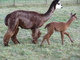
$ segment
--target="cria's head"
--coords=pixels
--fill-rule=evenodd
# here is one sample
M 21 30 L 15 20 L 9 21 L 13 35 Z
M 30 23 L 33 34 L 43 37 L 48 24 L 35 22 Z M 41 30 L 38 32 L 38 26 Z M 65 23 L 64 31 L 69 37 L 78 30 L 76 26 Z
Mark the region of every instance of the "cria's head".
M 71 17 L 73 20 L 77 20 L 76 12 L 75 14 L 73 14 L 71 12 Z

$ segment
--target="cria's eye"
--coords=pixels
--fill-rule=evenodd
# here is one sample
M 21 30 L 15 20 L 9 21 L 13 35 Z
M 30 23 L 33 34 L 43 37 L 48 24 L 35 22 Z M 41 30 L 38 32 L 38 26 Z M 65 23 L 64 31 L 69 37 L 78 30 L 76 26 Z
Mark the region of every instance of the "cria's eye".
M 75 15 L 74 18 L 77 18 Z
M 77 17 L 75 16 L 74 16 L 75 18 Z

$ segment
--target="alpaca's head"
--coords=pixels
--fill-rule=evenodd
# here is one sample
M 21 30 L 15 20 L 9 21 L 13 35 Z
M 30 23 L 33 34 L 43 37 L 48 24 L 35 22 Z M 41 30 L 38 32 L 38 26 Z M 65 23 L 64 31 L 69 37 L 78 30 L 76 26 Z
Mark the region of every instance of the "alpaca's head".
M 63 7 L 61 4 L 60 0 L 53 0 L 52 5 L 51 3 L 51 7 L 54 6 L 54 9 L 59 9 Z
M 57 5 L 56 4 L 56 9 L 60 9 L 63 8 L 63 7 L 60 1 L 59 1 Z

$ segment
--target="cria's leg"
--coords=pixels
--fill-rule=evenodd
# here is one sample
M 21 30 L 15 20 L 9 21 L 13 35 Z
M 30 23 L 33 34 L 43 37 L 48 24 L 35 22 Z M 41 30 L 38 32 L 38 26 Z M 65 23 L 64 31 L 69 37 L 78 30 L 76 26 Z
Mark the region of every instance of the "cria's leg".
M 41 46 L 46 39 L 48 43 L 49 46 L 50 44 L 49 40 L 50 41 L 49 37 L 50 38 L 54 31 L 53 27 L 52 29 L 48 29 L 48 33 L 44 36 L 42 41 L 41 44 Z
M 19 30 L 19 29 L 18 27 L 15 31 L 14 35 L 11 37 L 12 40 L 15 44 L 20 43 L 17 39 L 17 37 L 16 36 Z
M 48 45 L 50 45 L 50 39 L 51 38 L 47 39 Z
M 35 44 L 39 43 L 38 42 L 37 38 L 38 39 L 40 37 L 41 33 L 38 29 L 32 29 L 32 35 L 33 41 L 31 41 Z
M 49 39 L 52 34 L 47 33 L 43 38 L 42 43 L 41 41 L 41 46 L 46 39 L 49 45 L 50 45 Z
M 61 33 L 62 45 L 64 44 L 64 32 L 61 32 Z
M 70 36 L 69 33 L 65 32 L 63 33 L 68 36 L 71 42 L 73 43 L 73 41 Z
M 3 41 L 5 46 L 8 46 L 8 43 L 10 39 L 13 35 L 15 31 L 10 30 L 9 28 L 4 36 Z
M 45 38 L 43 38 L 43 39 L 40 46 L 42 46 L 42 45 L 45 40 Z

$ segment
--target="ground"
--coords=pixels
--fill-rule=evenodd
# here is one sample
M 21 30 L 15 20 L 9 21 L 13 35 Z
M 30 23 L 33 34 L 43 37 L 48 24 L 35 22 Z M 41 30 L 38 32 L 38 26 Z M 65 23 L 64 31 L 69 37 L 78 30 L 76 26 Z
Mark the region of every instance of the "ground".
M 32 41 L 31 32 L 31 30 L 27 29 L 29 30 L 21 29 L 21 27 L 17 36 L 19 41 L 20 41 L 21 44 L 19 44 L 15 45 L 10 39 L 10 42 L 9 43 L 10 47 L 4 47 L 3 43 L 3 39 L 4 35 L 5 34 L 7 30 L 7 26 L 5 26 L 4 21 L 6 15 L 11 12 L 16 10 L 20 10 L 24 9 L 22 10 L 33 11 L 31 10 L 36 11 L 40 13 L 45 13 L 48 9 L 49 6 L 48 5 L 46 6 L 29 6 L 25 7 L 27 6 L 19 7 L 10 7 L 0 8 L 0 60 L 80 60 L 80 10 L 79 12 L 80 5 L 68 6 L 65 5 L 62 9 L 55 10 L 54 14 L 53 15 L 50 20 L 46 22 L 43 27 L 40 28 L 40 30 L 42 33 L 41 37 L 38 39 L 39 43 L 38 44 L 34 44 L 30 41 Z M 74 41 L 74 43 L 72 44 L 67 36 L 66 35 L 64 39 L 65 41 L 64 45 L 61 44 L 61 42 L 60 33 L 58 32 L 56 32 L 51 36 L 50 41 L 51 45 L 48 45 L 46 41 L 44 43 L 42 47 L 40 47 L 40 44 L 42 40 L 44 35 L 46 34 L 47 30 L 45 29 L 44 28 L 45 25 L 50 22 L 55 21 L 60 22 L 64 22 L 68 21 L 71 12 L 74 13 L 78 14 L 77 15 L 77 17 L 78 19 L 71 24 L 67 31 L 67 33 L 68 31 Z

